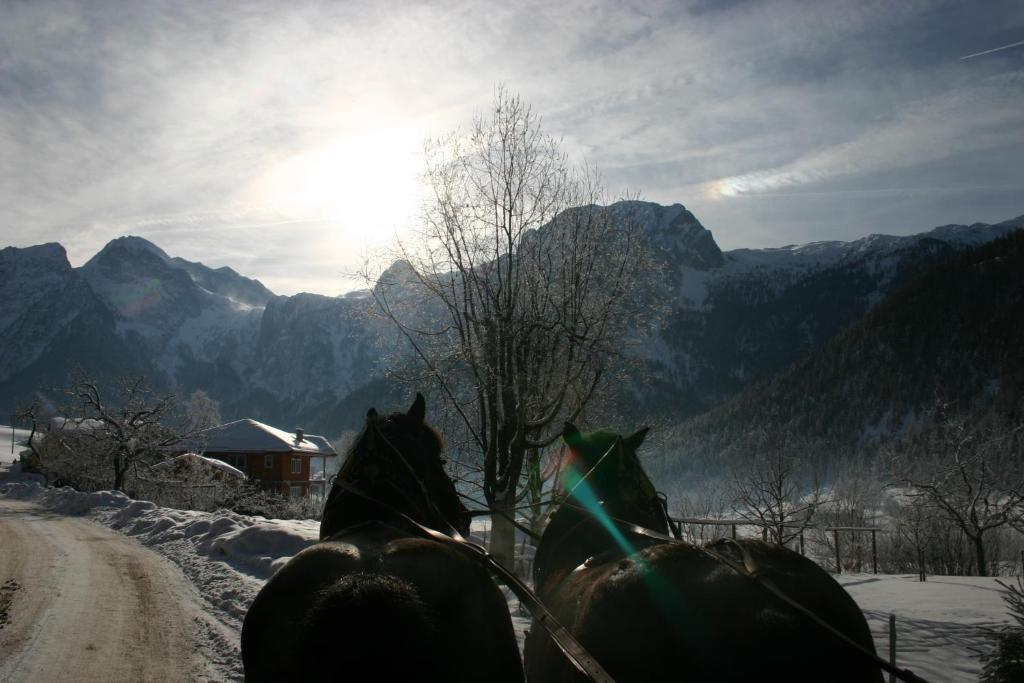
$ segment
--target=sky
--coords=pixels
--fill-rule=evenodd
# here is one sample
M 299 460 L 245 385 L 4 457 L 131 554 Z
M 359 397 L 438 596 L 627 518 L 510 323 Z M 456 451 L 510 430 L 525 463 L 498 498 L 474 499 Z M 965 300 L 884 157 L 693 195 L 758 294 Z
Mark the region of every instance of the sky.
M 690 208 L 724 249 L 855 238 L 872 233 L 910 234 L 948 223 L 996 222 L 1024 214 L 1024 2 L 1006 1 L 797 2 L 748 0 L 515 2 L 257 1 L 0 0 L 0 246 L 61 242 L 77 267 L 118 235 L 147 237 L 172 255 L 234 269 L 285 295 L 305 291 L 334 295 L 361 285 L 355 274 L 364 261 L 410 233 L 426 194 L 420 180 L 424 142 L 467 127 L 475 114 L 487 111 L 499 83 L 528 101 L 573 160 L 599 169 L 611 199 L 627 195 Z

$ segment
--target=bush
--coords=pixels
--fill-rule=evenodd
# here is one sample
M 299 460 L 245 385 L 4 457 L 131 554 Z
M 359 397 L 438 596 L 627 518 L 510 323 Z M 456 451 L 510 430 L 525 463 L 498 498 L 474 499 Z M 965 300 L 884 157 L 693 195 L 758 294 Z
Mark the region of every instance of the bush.
M 983 669 L 979 680 L 985 683 L 1007 683 L 1024 681 L 1024 580 L 1018 578 L 1016 586 L 999 582 L 1007 591 L 1003 598 L 1008 604 L 1011 617 L 1016 622 L 993 632 L 994 648 L 990 653 L 982 655 Z
M 252 482 L 248 481 L 225 492 L 226 496 L 218 502 L 218 507 L 223 507 L 239 514 L 277 519 L 320 519 L 323 501 L 318 498 L 309 497 L 301 498 L 291 498 L 277 492 L 264 489 Z

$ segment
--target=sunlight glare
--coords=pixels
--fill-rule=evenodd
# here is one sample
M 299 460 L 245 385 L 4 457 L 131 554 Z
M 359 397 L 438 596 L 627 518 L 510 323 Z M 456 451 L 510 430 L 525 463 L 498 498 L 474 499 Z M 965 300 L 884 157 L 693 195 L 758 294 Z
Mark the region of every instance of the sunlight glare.
M 332 241 L 340 248 L 348 249 L 378 245 L 409 224 L 419 206 L 422 195 L 418 178 L 422 163 L 422 134 L 410 128 L 380 128 L 365 131 L 357 135 L 343 136 L 279 161 L 257 180 L 250 194 L 250 201 L 276 213 L 297 218 L 319 220 L 332 225 L 341 232 Z

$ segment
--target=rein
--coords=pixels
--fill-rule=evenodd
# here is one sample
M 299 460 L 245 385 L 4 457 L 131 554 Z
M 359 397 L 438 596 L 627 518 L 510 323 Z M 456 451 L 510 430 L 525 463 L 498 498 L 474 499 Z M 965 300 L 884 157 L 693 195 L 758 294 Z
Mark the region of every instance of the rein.
M 874 663 L 888 673 L 908 683 L 927 683 L 929 682 L 907 669 L 900 669 L 873 653 L 830 625 L 820 617 L 759 575 L 759 570 L 746 548 L 733 539 L 722 539 L 738 549 L 743 559 L 742 565 L 709 548 L 688 543 L 681 540 L 609 515 L 609 519 L 622 529 L 632 534 L 672 544 L 685 545 L 695 548 L 713 560 L 754 581 L 763 588 L 803 615 L 810 619 L 817 625 Z M 589 512 L 583 507 L 566 501 L 561 504 L 583 512 Z
M 447 534 L 424 525 L 397 509 L 370 496 L 350 483 L 335 478 L 334 485 L 380 507 L 405 522 L 415 531 L 426 537 L 457 549 L 474 560 L 482 562 L 508 586 L 535 619 L 542 625 L 565 656 L 577 669 L 595 683 L 616 683 L 597 661 L 565 627 L 561 625 L 531 589 L 514 574 L 499 563 L 481 546 L 467 540 L 447 519 L 434 504 L 422 481 L 398 448 L 380 432 L 374 423 L 374 433 L 393 451 L 416 482 L 427 505 L 448 527 Z M 609 519 L 622 529 L 632 534 L 671 544 L 684 544 L 695 548 L 713 560 L 754 581 L 760 586 L 888 673 L 907 683 L 929 683 L 909 670 L 896 667 L 851 639 L 759 575 L 759 570 L 745 547 L 730 538 L 725 541 L 737 548 L 743 559 L 742 565 L 711 549 L 686 543 L 681 540 L 609 515 Z M 621 438 L 616 441 L 570 490 L 569 497 L 581 483 L 588 478 L 611 452 L 621 444 Z M 587 509 L 564 500 L 561 504 L 589 514 Z
M 481 562 L 502 579 L 535 619 L 542 625 L 565 656 L 577 669 L 595 683 L 616 683 L 613 679 L 596 660 L 565 627 L 561 625 L 531 589 L 516 576 L 493 558 L 483 547 L 468 540 L 452 525 L 436 506 L 423 483 L 401 451 L 382 434 L 374 423 L 374 437 L 378 436 L 396 455 L 417 483 L 427 505 L 448 528 L 447 534 L 428 527 L 390 505 L 374 498 L 352 484 L 335 476 L 333 485 L 376 505 L 395 517 L 405 522 L 411 529 L 425 537 L 457 549 L 475 561 Z
M 457 549 L 474 560 L 483 562 L 503 580 L 536 620 L 541 623 L 561 650 L 575 667 L 595 683 L 616 683 L 613 679 L 568 630 L 563 627 L 531 590 L 514 574 L 499 563 L 481 546 L 466 539 L 454 528 L 451 536 L 426 526 L 387 504 L 376 500 L 348 482 L 336 481 L 335 485 L 355 495 L 379 506 L 403 521 L 423 536 Z

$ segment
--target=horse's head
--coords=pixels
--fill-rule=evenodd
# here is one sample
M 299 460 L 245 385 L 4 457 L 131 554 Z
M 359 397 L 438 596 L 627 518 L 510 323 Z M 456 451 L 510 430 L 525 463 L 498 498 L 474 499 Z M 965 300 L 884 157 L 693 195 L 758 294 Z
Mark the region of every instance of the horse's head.
M 425 421 L 425 399 L 418 393 L 409 411 L 382 416 L 373 407 L 368 411 L 364 427 L 348 452 L 345 463 L 336 478 L 337 483 L 325 508 L 322 524 L 321 538 L 329 535 L 345 522 L 349 524 L 366 519 L 329 519 L 329 512 L 343 517 L 342 507 L 366 517 L 367 501 L 357 502 L 349 496 L 349 506 L 334 503 L 334 498 L 344 496 L 346 485 L 382 504 L 378 509 L 387 506 L 403 513 L 424 525 L 444 531 L 451 525 L 465 535 L 469 532 L 470 516 L 458 498 L 453 482 L 444 471 L 441 438 Z
M 534 563 L 534 584 L 542 598 L 552 590 L 571 572 L 588 558 L 613 550 L 627 554 L 635 552 L 635 546 L 619 520 L 668 534 L 668 521 L 655 488 L 644 471 L 637 453 L 649 430 L 644 428 L 626 436 L 604 431 L 582 434 L 572 423 L 566 423 L 562 435 L 567 449 L 561 461 L 561 484 L 568 497 L 553 515 L 538 546 Z
M 649 430 L 646 426 L 629 435 L 623 435 L 602 431 L 583 434 L 573 424 L 566 422 L 563 432 L 563 438 L 568 450 L 562 469 L 563 487 L 584 507 L 592 506 L 594 501 L 600 501 L 608 514 L 661 531 L 668 531 L 655 489 L 643 468 L 637 453 Z M 588 503 L 583 500 L 584 495 L 592 500 Z

